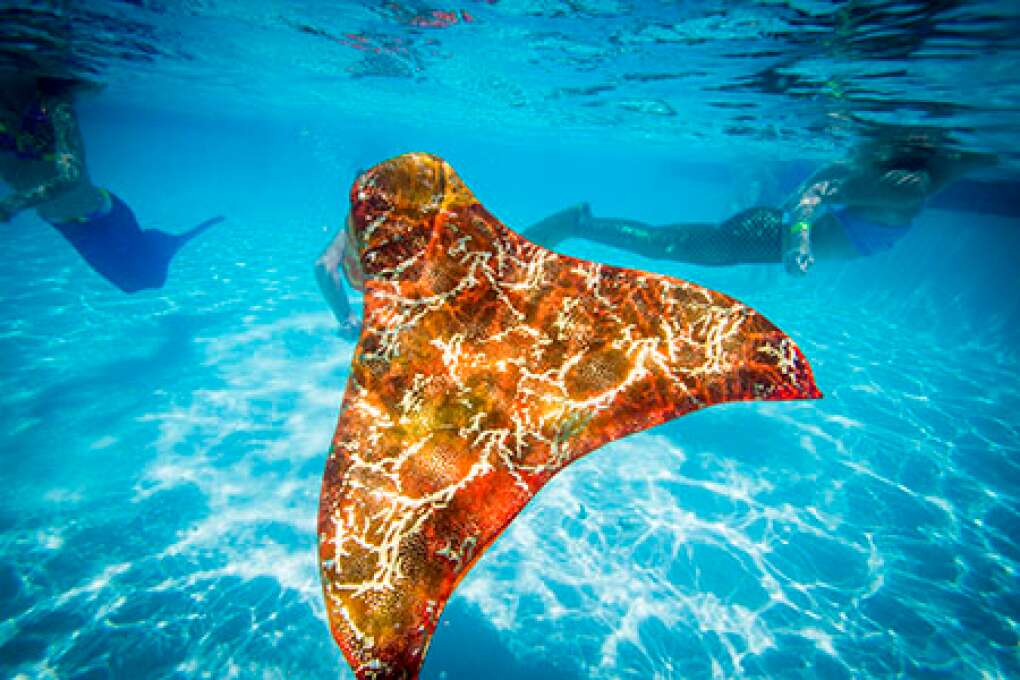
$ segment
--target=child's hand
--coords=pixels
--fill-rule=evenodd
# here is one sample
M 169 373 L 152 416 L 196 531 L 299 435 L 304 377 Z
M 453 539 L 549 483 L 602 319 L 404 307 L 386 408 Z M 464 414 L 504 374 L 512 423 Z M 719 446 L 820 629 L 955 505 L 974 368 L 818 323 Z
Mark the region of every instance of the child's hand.
M 809 249 L 805 250 L 798 248 L 787 252 L 784 257 L 784 265 L 787 273 L 796 276 L 802 276 L 806 274 L 815 261 Z

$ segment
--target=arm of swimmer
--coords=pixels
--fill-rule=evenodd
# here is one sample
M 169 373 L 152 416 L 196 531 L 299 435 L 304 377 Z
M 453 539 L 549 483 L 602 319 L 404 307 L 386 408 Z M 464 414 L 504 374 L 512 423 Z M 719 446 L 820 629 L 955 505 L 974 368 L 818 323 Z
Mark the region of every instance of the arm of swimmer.
M 50 178 L 37 185 L 15 193 L 0 201 L 0 221 L 6 221 L 19 212 L 46 202 L 79 182 L 84 175 L 84 149 L 81 135 L 71 101 L 66 98 L 47 98 L 43 103 L 54 129 L 55 143 L 55 152 L 52 164 L 55 172 Z
M 814 263 L 811 244 L 811 231 L 814 224 L 831 204 L 839 202 L 843 186 L 848 174 L 848 169 L 840 164 L 835 164 L 823 168 L 803 183 L 784 205 L 784 216 L 781 239 L 782 244 L 783 262 L 787 272 L 793 275 L 804 275 Z
M 354 314 L 343 286 L 342 280 L 341 263 L 346 235 L 346 230 L 342 229 L 316 260 L 314 266 L 315 277 L 323 297 L 331 309 L 340 327 L 341 334 L 345 336 L 356 336 L 360 328 L 360 321 Z
M 841 164 L 835 164 L 825 167 L 818 171 L 802 184 L 785 204 L 783 208 L 788 217 L 787 222 L 793 224 L 802 221 L 810 223 L 819 218 L 831 204 L 839 202 L 843 192 L 843 186 L 850 174 L 847 168 Z

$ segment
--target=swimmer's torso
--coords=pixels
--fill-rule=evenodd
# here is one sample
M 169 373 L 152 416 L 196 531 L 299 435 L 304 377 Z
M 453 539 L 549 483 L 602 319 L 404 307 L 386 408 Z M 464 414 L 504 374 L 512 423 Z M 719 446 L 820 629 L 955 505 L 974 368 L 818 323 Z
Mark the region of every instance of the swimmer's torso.
M 56 148 L 54 127 L 40 100 L 30 100 L 26 102 L 3 101 L 0 111 L 0 177 L 15 190 L 20 191 L 37 185 L 52 175 Z
M 44 191 L 44 187 L 60 175 L 69 175 L 71 180 L 49 195 L 35 207 L 41 217 L 52 222 L 68 221 L 93 212 L 102 205 L 102 199 L 90 182 L 84 160 L 83 144 L 69 99 L 16 91 L 7 93 L 0 102 L 0 177 L 14 192 Z M 58 135 L 64 135 L 66 149 L 60 149 Z

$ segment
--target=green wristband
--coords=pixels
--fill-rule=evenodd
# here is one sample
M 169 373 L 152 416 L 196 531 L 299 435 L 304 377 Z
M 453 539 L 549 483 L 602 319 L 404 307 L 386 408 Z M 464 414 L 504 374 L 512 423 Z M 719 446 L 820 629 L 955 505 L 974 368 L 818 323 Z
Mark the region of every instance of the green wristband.
M 805 232 L 810 233 L 811 229 L 811 223 L 802 220 L 795 223 L 790 227 L 790 231 L 791 235 L 798 235 Z

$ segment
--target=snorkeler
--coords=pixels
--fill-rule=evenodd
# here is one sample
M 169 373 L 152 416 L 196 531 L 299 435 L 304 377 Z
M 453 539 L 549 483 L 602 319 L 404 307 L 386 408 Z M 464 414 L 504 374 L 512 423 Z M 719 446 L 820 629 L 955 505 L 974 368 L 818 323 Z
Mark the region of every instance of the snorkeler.
M 524 231 L 524 236 L 551 249 L 566 238 L 577 237 L 624 249 L 646 257 L 712 266 L 782 262 L 789 273 L 803 276 L 817 260 L 847 260 L 888 250 L 907 233 L 930 197 L 969 171 L 995 162 L 987 155 L 950 150 L 923 133 L 899 134 L 894 140 L 887 137 L 862 145 L 849 162 L 836 163 L 822 168 L 801 185 L 783 207 L 755 207 L 743 211 L 720 223 L 683 223 L 655 226 L 634 220 L 593 217 L 586 203 L 552 215 Z
M 131 209 L 117 196 L 92 184 L 86 167 L 83 141 L 73 106 L 73 96 L 86 85 L 78 80 L 58 78 L 13 76 L 3 78 L 0 90 L 0 176 L 14 191 L 0 201 L 0 222 L 8 222 L 21 211 L 34 208 L 38 216 L 55 227 L 97 273 L 126 293 L 162 287 L 166 280 L 170 261 L 184 244 L 224 218 L 215 217 L 182 234 L 175 235 L 152 229 L 141 229 Z

